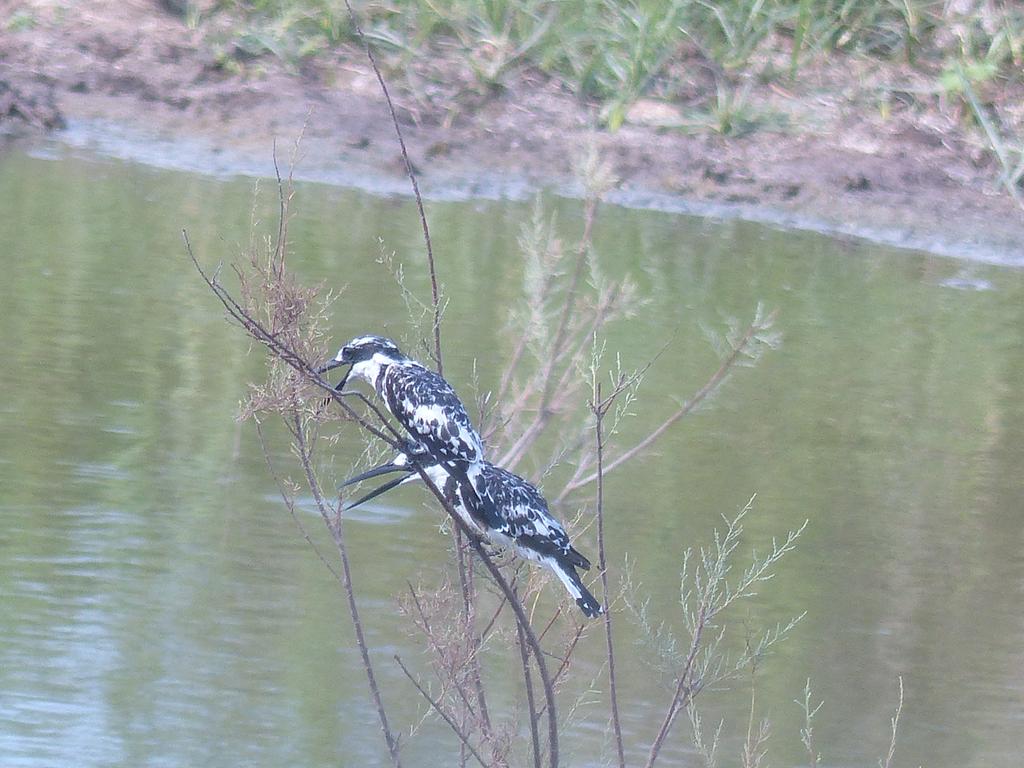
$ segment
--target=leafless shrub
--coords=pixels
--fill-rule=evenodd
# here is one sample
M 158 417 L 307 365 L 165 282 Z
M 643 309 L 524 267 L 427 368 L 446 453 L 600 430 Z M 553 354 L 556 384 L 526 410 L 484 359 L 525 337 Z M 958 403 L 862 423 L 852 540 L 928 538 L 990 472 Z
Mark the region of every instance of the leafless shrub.
M 800 731 L 800 739 L 807 753 L 809 768 L 817 768 L 821 760 L 821 756 L 816 747 L 813 724 L 815 718 L 825 703 L 821 700 L 816 704 L 812 704 L 812 693 L 810 679 L 807 679 L 802 694 L 802 698 L 794 701 L 800 708 L 804 716 L 804 724 Z M 886 754 L 877 760 L 879 768 L 891 768 L 895 752 L 900 720 L 904 702 L 904 688 L 902 676 L 897 678 L 898 686 L 897 704 L 894 713 L 890 719 L 890 737 Z
M 517 317 L 529 327 L 513 356 L 490 414 L 492 444 L 506 444 L 506 461 L 515 465 L 550 428 L 577 436 L 559 447 L 552 461 L 572 462 L 573 474 L 556 499 L 596 482 L 596 518 L 602 598 L 609 609 L 604 618 L 610 702 L 619 766 L 626 766 L 616 692 L 612 624 L 617 602 L 609 582 L 604 526 L 603 479 L 607 470 L 633 459 L 723 382 L 730 370 L 774 343 L 770 317 L 759 309 L 752 324 L 725 337 L 728 346 L 719 369 L 687 402 L 641 441 L 606 460 L 606 450 L 622 416 L 632 407 L 646 367 L 626 373 L 619 361 L 607 372 L 601 333 L 608 322 L 638 309 L 630 284 L 605 280 L 592 253 L 591 233 L 607 176 L 591 161 L 590 197 L 579 242 L 566 250 L 538 212 L 522 244 L 537 264 L 526 272 L 525 310 Z M 560 607 L 550 616 L 538 616 L 536 597 L 545 580 L 537 571 L 500 569 L 452 515 L 457 585 L 449 580 L 409 589 L 401 604 L 411 626 L 427 651 L 433 683 L 426 684 L 395 659 L 435 715 L 447 723 L 460 741 L 460 763 L 471 759 L 498 766 L 509 764 L 516 722 L 493 722 L 479 659 L 494 637 L 511 638 L 519 650 L 526 700 L 525 722 L 529 732 L 533 765 L 558 762 L 555 692 L 566 681 L 575 649 L 587 631 L 575 614 Z M 392 761 L 400 764 L 399 737 L 391 731 L 360 623 L 356 590 L 348 563 L 340 499 L 325 498 L 317 471 L 317 444 L 359 426 L 369 442 L 396 448 L 401 437 L 370 398 L 350 392 L 337 392 L 314 368 L 327 345 L 322 329 L 335 296 L 296 282 L 286 265 L 288 209 L 292 198 L 291 182 L 279 179 L 280 219 L 274 238 L 255 239 L 241 266 L 233 266 L 240 300 L 222 284 L 218 271 L 208 275 L 188 247 L 194 263 L 233 321 L 268 352 L 268 380 L 252 387 L 241 413 L 259 424 L 267 414 L 284 418 L 303 476 L 338 550 L 340 569 L 318 553 L 343 585 L 371 693 Z M 696 694 L 710 663 L 694 653 L 682 692 L 670 705 L 671 717 Z M 481 616 L 475 565 L 486 568 L 500 596 L 493 614 Z M 386 261 L 410 307 L 428 314 L 405 284 L 401 268 L 390 256 Z M 288 509 L 293 513 L 298 485 L 272 467 Z M 590 419 L 571 428 L 580 400 L 589 400 Z M 702 593 L 712 617 L 717 610 L 719 594 Z M 762 575 L 754 571 L 737 589 L 748 590 Z M 720 545 L 732 551 L 734 530 L 730 528 Z M 553 674 L 548 672 L 544 656 L 558 660 Z M 431 305 L 430 315 L 440 319 L 441 306 Z M 541 271 L 551 271 L 544 282 L 534 284 Z M 511 627 L 503 623 L 502 612 L 514 618 Z M 560 650 L 542 652 L 541 641 Z M 541 738 L 540 722 L 547 721 L 546 737 Z M 606 395 L 602 379 L 610 376 Z
M 604 621 L 611 708 L 619 766 L 625 760 L 615 682 L 615 659 L 612 629 L 614 603 L 608 581 L 603 512 L 603 475 L 635 457 L 721 385 L 732 368 L 758 358 L 762 350 L 778 342 L 771 329 L 774 318 L 758 309 L 753 322 L 726 335 L 720 367 L 696 393 L 641 441 L 606 460 L 606 438 L 615 436 L 617 422 L 630 407 L 646 368 L 626 374 L 618 361 L 607 396 L 602 391 L 603 329 L 607 323 L 636 311 L 639 304 L 631 282 L 607 280 L 592 249 L 592 231 L 602 196 L 614 182 L 593 151 L 581 163 L 586 195 L 583 230 L 574 248 L 564 248 L 554 222 L 546 222 L 539 204 L 520 242 L 526 259 L 524 303 L 513 320 L 522 330 L 495 398 L 482 398 L 484 434 L 494 449 L 502 445 L 499 464 L 514 468 L 551 427 L 573 437 L 558 446 L 548 465 L 571 461 L 575 470 L 556 500 L 596 482 L 599 571 L 607 611 Z M 435 585 L 410 586 L 402 608 L 427 652 L 434 682 L 425 684 L 397 655 L 394 661 L 433 711 L 459 739 L 459 762 L 501 766 L 510 763 L 516 722 L 493 722 L 479 659 L 489 641 L 510 633 L 500 616 L 511 614 L 526 696 L 526 719 L 534 766 L 559 764 L 556 691 L 566 678 L 586 625 L 567 619 L 561 606 L 548 619 L 538 615 L 536 597 L 543 580 L 496 564 L 421 470 L 421 477 L 451 517 L 459 589 L 446 579 Z M 396 449 L 403 439 L 372 400 L 355 392 L 338 392 L 314 368 L 326 344 L 321 330 L 333 296 L 299 284 L 286 268 L 291 181 L 278 175 L 279 219 L 275 237 L 253 242 L 242 267 L 234 266 L 240 300 L 221 282 L 219 272 L 206 273 L 184 238 L 194 265 L 234 322 L 268 352 L 267 382 L 252 387 L 242 415 L 258 423 L 268 413 L 284 418 L 302 474 L 336 547 L 340 569 L 318 552 L 344 589 L 369 688 L 392 764 L 400 766 L 400 737 L 392 731 L 365 640 L 347 552 L 341 501 L 326 498 L 317 471 L 317 446 L 329 421 L 343 422 L 327 439 L 358 426 L 366 437 Z M 728 677 L 705 636 L 715 616 L 765 578 L 767 569 L 792 546 L 795 534 L 730 586 L 725 563 L 732 554 L 744 511 L 731 524 L 713 552 L 704 552 L 695 577 L 694 604 L 686 616 L 692 643 L 648 763 L 652 764 L 676 715 L 708 682 Z M 427 222 L 415 177 L 385 83 L 368 45 L 367 52 L 386 98 L 420 214 L 429 267 L 431 303 L 421 302 L 406 284 L 402 266 L 382 249 L 381 260 L 395 277 L 410 313 L 431 318 L 433 361 L 442 372 L 441 320 L 443 307 Z M 483 565 L 500 595 L 494 614 L 481 618 L 475 564 Z M 298 484 L 279 475 L 265 448 L 269 469 L 278 479 L 285 505 L 302 529 L 294 508 Z M 572 423 L 574 409 L 587 395 L 582 371 L 589 366 L 591 423 Z M 766 634 L 751 655 L 761 654 L 790 627 Z M 560 655 L 542 651 L 544 640 L 560 647 Z M 558 661 L 554 675 L 548 671 L 546 656 Z M 354 29 L 363 37 L 354 13 Z M 542 740 L 541 721 L 548 725 Z
M 290 176 L 287 185 L 278 175 L 280 210 L 276 239 L 253 240 L 247 257 L 247 267 L 232 267 L 239 283 L 240 301 L 220 282 L 220 268 L 210 275 L 201 267 L 184 232 L 186 247 L 196 269 L 226 309 L 229 319 L 238 324 L 253 340 L 267 348 L 268 374 L 265 384 L 253 386 L 241 414 L 259 423 L 262 413 L 280 414 L 293 437 L 293 448 L 319 512 L 334 541 L 342 565 L 336 570 L 319 551 L 319 555 L 344 588 L 367 680 L 391 760 L 396 767 L 401 765 L 398 739 L 391 729 L 363 632 L 348 556 L 340 501 L 332 502 L 324 496 L 314 468 L 315 427 L 321 419 L 329 418 L 322 399 L 311 395 L 318 388 L 342 404 L 342 414 L 360 423 L 387 442 L 394 438 L 361 417 L 317 373 L 311 362 L 317 359 L 322 342 L 320 324 L 331 297 L 320 300 L 317 289 L 304 287 L 295 280 L 286 268 L 288 207 L 292 196 Z M 282 497 L 293 519 L 298 519 L 295 513 L 297 485 L 292 480 L 278 479 Z M 270 470 L 277 475 L 265 449 Z
M 318 375 L 311 362 L 320 355 L 312 353 L 319 340 L 318 318 L 322 315 L 322 305 L 312 312 L 317 292 L 299 287 L 285 267 L 287 203 L 291 196 L 282 192 L 281 221 L 278 239 L 267 255 L 250 254 L 250 270 L 235 268 L 241 287 L 241 302 L 219 281 L 219 270 L 211 275 L 204 271 L 192 251 L 186 234 L 185 243 L 195 266 L 225 308 L 230 319 L 240 325 L 253 340 L 265 346 L 270 359 L 268 381 L 255 389 L 243 412 L 256 419 L 266 412 L 282 415 L 292 435 L 293 447 L 312 495 L 337 548 L 342 567 L 336 572 L 345 590 L 366 675 L 393 763 L 400 765 L 398 738 L 392 733 L 365 642 L 345 542 L 341 502 L 326 499 L 316 472 L 314 453 L 318 431 L 331 409 L 325 409 L 322 398 L 309 396 L 318 387 L 341 406 L 342 415 L 396 448 L 398 435 L 371 401 L 356 394 L 368 410 L 360 414 L 346 401 L 353 393 L 340 393 Z M 557 764 L 557 725 L 553 687 L 539 643 L 517 597 L 477 540 L 468 539 L 513 608 L 522 641 L 529 646 L 543 688 L 548 714 L 548 753 L 552 764 Z M 286 505 L 294 515 L 295 484 L 287 480 L 281 483 Z M 459 653 L 459 645 L 448 638 L 434 638 L 436 646 L 449 656 Z M 447 509 L 447 503 L 424 474 L 423 479 Z M 461 520 L 448 508 L 455 525 L 464 526 Z M 440 714 L 444 711 L 439 703 L 430 700 Z M 469 740 L 456 728 L 464 745 Z M 463 679 L 456 677 L 460 694 Z
M 898 729 L 904 701 L 904 689 L 902 675 L 898 679 L 898 699 L 896 709 L 890 721 L 891 730 L 890 733 L 890 743 L 886 755 L 878 760 L 879 768 L 891 768 L 892 763 L 895 753 Z
M 794 701 L 800 706 L 804 716 L 804 724 L 800 732 L 801 742 L 807 752 L 809 768 L 817 768 L 822 757 L 815 746 L 813 724 L 814 718 L 824 704 L 823 700 L 812 706 L 812 694 L 810 681 L 808 677 L 804 688 L 802 699 Z
M 767 718 L 757 719 L 757 687 L 756 683 L 759 657 L 755 657 L 750 666 L 750 684 L 751 692 L 747 728 L 741 755 L 741 761 L 743 768 L 760 768 L 765 762 L 767 754 L 767 742 L 771 731 L 769 722 Z
M 665 623 L 652 621 L 647 601 L 636 598 L 637 587 L 630 588 L 628 605 L 642 634 L 647 637 L 675 682 L 661 725 L 649 751 L 645 766 L 654 766 L 679 713 L 688 711 L 695 737 L 701 740 L 700 718 L 690 711 L 695 698 L 708 687 L 730 680 L 765 656 L 772 647 L 789 633 L 801 619 L 801 615 L 747 640 L 744 651 L 734 657 L 722 649 L 727 626 L 721 616 L 736 603 L 756 596 L 761 585 L 772 579 L 774 567 L 794 546 L 807 523 L 790 531 L 782 542 L 773 540 L 770 551 L 762 555 L 753 552 L 748 566 L 736 577 L 731 576 L 735 566 L 736 550 L 741 540 L 744 520 L 754 507 L 752 498 L 733 518 L 724 518 L 724 529 L 714 531 L 712 545 L 686 551 L 683 556 L 680 600 L 688 641 L 681 642 L 667 629 Z M 698 743 L 698 748 L 709 762 L 714 759 L 717 736 L 711 747 Z M 757 746 L 760 742 L 755 738 L 750 744 Z

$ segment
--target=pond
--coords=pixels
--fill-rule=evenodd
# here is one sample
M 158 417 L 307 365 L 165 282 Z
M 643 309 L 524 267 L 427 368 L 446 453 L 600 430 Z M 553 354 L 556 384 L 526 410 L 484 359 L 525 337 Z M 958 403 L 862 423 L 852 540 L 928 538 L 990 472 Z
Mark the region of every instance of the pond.
M 756 669 L 756 713 L 770 719 L 769 760 L 774 765 L 806 764 L 799 700 L 808 677 L 820 709 L 814 737 L 825 766 L 873 765 L 886 750 L 901 675 L 906 693 L 894 765 L 957 768 L 1019 766 L 1024 700 L 1024 272 L 736 221 L 712 220 L 608 205 L 600 210 L 594 234 L 597 256 L 607 273 L 635 281 L 643 304 L 637 314 L 608 328 L 608 346 L 632 369 L 658 356 L 616 441 L 625 447 L 650 431 L 709 378 L 720 361 L 711 337 L 751 318 L 759 302 L 777 312 L 782 344 L 751 367 L 737 369 L 709 402 L 674 426 L 654 449 L 607 477 L 606 506 L 611 581 L 623 578 L 625 560 L 652 617 L 682 636 L 678 574 L 685 548 L 710 544 L 714 529 L 757 494 L 736 565 L 808 519 L 807 529 L 758 596 L 725 619 L 740 633 L 807 615 Z M 185 227 L 203 263 L 236 259 L 250 241 L 254 181 L 153 168 L 53 146 L 0 154 L 1 337 L 0 399 L 0 766 L 376 765 L 386 761 L 342 593 L 285 510 L 251 422 L 237 422 L 239 403 L 266 372 L 263 356 L 231 325 L 187 261 L 179 232 Z M 417 216 L 410 200 L 303 182 L 293 203 L 291 264 L 304 279 L 344 291 L 331 318 L 331 348 L 361 331 L 408 333 L 407 306 L 379 254 L 395 251 L 411 288 L 429 297 Z M 508 331 L 509 310 L 522 299 L 523 267 L 516 240 L 534 210 L 528 201 L 435 201 L 427 206 L 449 305 L 444 320 L 447 376 L 460 391 L 491 390 L 517 342 Z M 403 732 L 422 719 L 425 707 L 392 659 L 396 652 L 422 673 L 426 659 L 396 601 L 410 581 L 430 584 L 451 570 L 448 541 L 422 489 L 410 488 L 350 516 L 346 530 L 367 634 L 392 719 Z M 604 635 L 594 630 L 582 640 L 560 708 L 578 707 L 563 728 L 563 764 L 596 767 L 614 759 L 603 689 Z M 616 630 L 624 727 L 630 763 L 641 762 L 664 712 L 669 687 L 629 611 L 620 603 Z M 724 719 L 722 764 L 737 764 L 750 710 L 750 674 L 699 699 L 707 724 Z M 407 765 L 451 764 L 458 745 L 443 725 L 429 717 L 405 747 Z M 488 672 L 506 710 L 523 707 L 518 661 L 496 664 L 492 648 Z M 542 203 L 568 245 L 580 235 L 581 203 L 549 196 Z M 699 765 L 683 717 L 666 746 L 661 765 Z M 298 476 L 282 429 L 269 429 L 269 450 L 276 467 Z M 273 184 L 266 182 L 256 207 L 260 233 L 274 230 Z M 342 440 L 332 464 L 338 480 L 350 470 L 361 446 Z M 299 514 L 314 541 L 330 552 L 327 534 L 312 509 Z M 564 520 L 594 514 L 586 495 L 557 508 Z M 593 528 L 581 533 L 579 547 L 597 558 Z M 537 473 L 549 454 L 537 452 L 521 468 Z M 543 484 L 556 490 L 567 474 L 557 467 Z

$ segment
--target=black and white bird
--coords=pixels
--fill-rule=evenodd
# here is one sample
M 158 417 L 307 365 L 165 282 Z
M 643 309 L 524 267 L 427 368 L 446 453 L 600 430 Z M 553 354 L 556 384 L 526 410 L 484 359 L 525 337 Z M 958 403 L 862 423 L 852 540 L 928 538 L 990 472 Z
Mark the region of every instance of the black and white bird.
M 405 454 L 399 454 L 394 460 L 348 480 L 342 485 L 348 485 L 391 472 L 404 472 L 405 476 L 388 482 L 349 505 L 351 509 L 397 486 L 420 479 L 417 469 L 417 463 L 442 493 L 453 509 L 471 530 L 496 545 L 513 549 L 520 557 L 550 568 L 559 579 L 585 615 L 592 618 L 602 614 L 603 608 L 582 582 L 576 569 L 588 570 L 591 566 L 589 560 L 573 547 L 563 525 L 552 516 L 544 498 L 537 488 L 520 476 L 486 461 L 482 461 L 482 474 L 485 484 L 484 495 L 491 503 L 494 513 L 488 512 L 472 494 L 465 491 L 465 484 L 436 464 L 430 465 L 421 459 L 411 459 Z
M 410 437 L 408 454 L 428 465 L 437 466 L 462 482 L 466 493 L 478 495 L 477 504 L 484 513 L 493 515 L 493 506 L 485 492 L 486 480 L 483 476 L 484 448 L 480 437 L 473 426 L 464 406 L 449 383 L 438 374 L 405 355 L 391 339 L 373 335 L 365 335 L 353 339 L 341 348 L 334 359 L 319 369 L 321 374 L 343 365 L 350 365 L 349 370 L 336 388 L 340 391 L 350 377 L 364 380 L 371 385 L 383 401 L 387 409 Z

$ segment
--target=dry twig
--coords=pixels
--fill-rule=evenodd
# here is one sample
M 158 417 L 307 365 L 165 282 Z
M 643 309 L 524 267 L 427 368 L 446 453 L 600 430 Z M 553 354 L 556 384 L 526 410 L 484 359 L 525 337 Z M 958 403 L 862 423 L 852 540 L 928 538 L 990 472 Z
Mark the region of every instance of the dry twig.
M 603 492 L 604 467 L 603 463 L 604 445 L 603 422 L 606 415 L 618 396 L 624 391 L 629 384 L 622 378 L 612 393 L 607 398 L 602 398 L 602 387 L 595 377 L 593 384 L 593 394 L 590 405 L 595 421 L 595 431 L 597 462 L 597 507 L 599 570 L 602 585 L 603 601 L 605 606 L 604 621 L 606 644 L 606 658 L 609 676 L 609 694 L 611 714 L 619 766 L 625 768 L 625 759 L 616 683 L 615 662 L 612 628 L 612 614 L 608 584 L 607 564 L 605 546 Z
M 463 745 L 483 768 L 491 768 L 490 764 L 485 762 L 450 714 L 445 711 L 438 700 L 433 699 L 411 673 L 396 653 L 393 658 L 413 685 L 417 690 L 458 737 Z

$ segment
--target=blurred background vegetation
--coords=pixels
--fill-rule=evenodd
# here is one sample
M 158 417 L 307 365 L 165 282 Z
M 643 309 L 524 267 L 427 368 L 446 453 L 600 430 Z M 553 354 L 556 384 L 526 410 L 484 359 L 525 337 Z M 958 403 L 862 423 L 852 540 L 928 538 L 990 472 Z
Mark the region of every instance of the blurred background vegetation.
M 1024 129 L 1024 91 L 1021 87 L 1024 40 L 1024 5 L 986 0 L 729 0 L 396 0 L 366 2 L 353 2 L 370 39 L 383 54 L 389 78 L 402 80 L 416 61 L 420 81 L 452 79 L 452 66 L 460 68 L 458 79 L 483 94 L 500 92 L 514 76 L 540 75 L 597 108 L 603 125 L 616 130 L 640 100 L 655 100 L 685 108 L 671 128 L 735 135 L 761 129 L 784 130 L 792 117 L 766 108 L 758 93 L 819 90 L 884 119 L 895 110 L 936 111 L 965 132 L 998 163 L 1001 184 L 1016 196 L 1024 165 L 1020 138 Z M 216 16 L 232 19 L 218 31 L 221 65 L 236 71 L 251 69 L 261 56 L 272 55 L 298 68 L 355 39 L 343 0 L 223 0 L 202 10 L 194 3 L 182 3 L 182 11 L 195 27 Z M 813 108 L 800 119 L 814 122 Z

